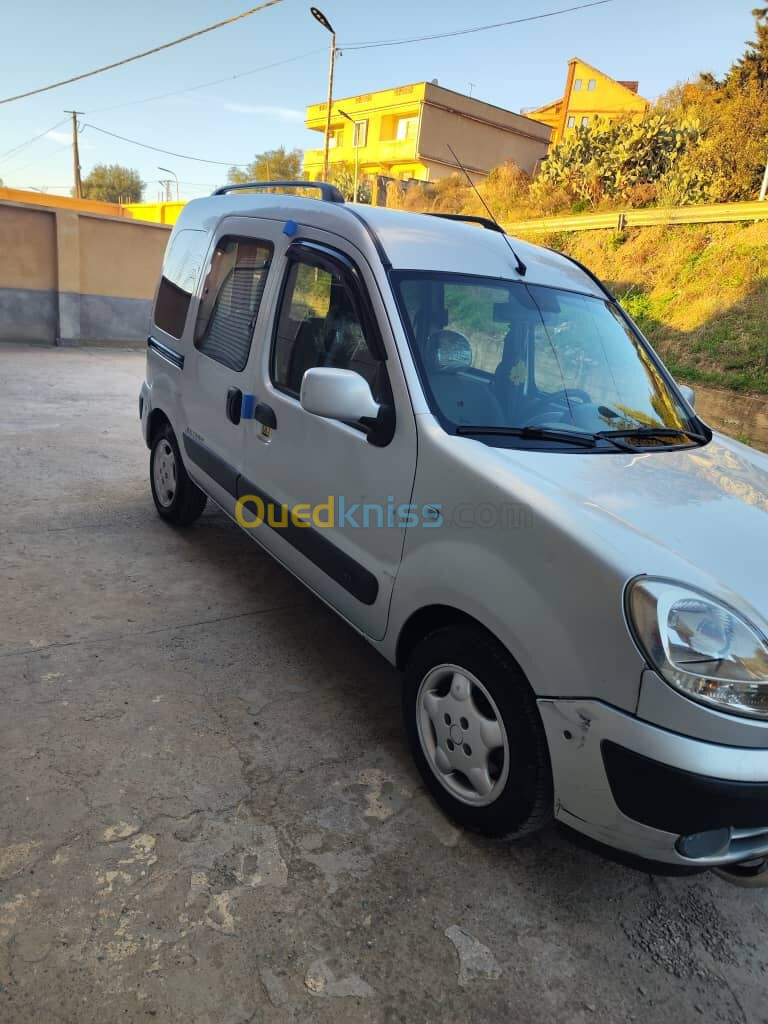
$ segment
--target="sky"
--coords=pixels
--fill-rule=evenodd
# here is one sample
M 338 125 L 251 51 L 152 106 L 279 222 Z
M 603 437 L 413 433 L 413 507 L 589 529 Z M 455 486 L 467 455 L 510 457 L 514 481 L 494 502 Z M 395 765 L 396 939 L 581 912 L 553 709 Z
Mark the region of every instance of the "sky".
M 159 199 L 164 166 L 178 175 L 182 200 L 206 194 L 226 180 L 227 165 L 248 163 L 256 153 L 282 145 L 304 149 L 321 146 L 321 136 L 303 127 L 304 107 L 326 99 L 330 35 L 311 17 L 306 0 L 283 0 L 274 7 L 199 38 L 128 65 L 40 95 L 0 105 L 0 177 L 7 186 L 68 194 L 73 181 L 71 127 L 64 109 L 84 111 L 80 122 L 182 155 L 156 153 L 85 127 L 79 137 L 83 176 L 97 163 L 120 163 L 136 169 L 146 183 L 145 200 Z M 540 105 L 562 96 L 568 58 L 577 55 L 618 80 L 640 80 L 640 94 L 650 99 L 705 69 L 722 75 L 753 35 L 752 0 L 615 0 L 598 7 L 475 34 L 389 47 L 344 51 L 344 45 L 458 30 L 572 7 L 580 0 L 476 0 L 472 3 L 399 0 L 367 5 L 355 0 L 317 0 L 336 30 L 341 56 L 337 58 L 334 94 L 338 98 L 435 78 L 441 85 L 515 111 Z M 137 53 L 245 10 L 258 0 L 221 0 L 215 5 L 197 0 L 134 0 L 129 4 L 88 0 L 33 0 L 32 8 L 17 3 L 4 12 L 0 48 L 0 99 L 45 85 Z M 7 152 L 38 135 L 43 137 L 4 157 Z

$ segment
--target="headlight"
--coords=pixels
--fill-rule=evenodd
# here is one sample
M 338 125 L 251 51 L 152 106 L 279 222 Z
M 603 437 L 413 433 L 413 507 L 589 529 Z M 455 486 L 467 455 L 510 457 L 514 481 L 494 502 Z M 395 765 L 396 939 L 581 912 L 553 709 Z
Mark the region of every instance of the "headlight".
M 628 598 L 628 611 L 635 638 L 649 661 L 669 684 L 693 699 L 735 714 L 768 719 L 768 642 L 755 627 L 734 610 L 710 596 L 674 582 L 640 578 L 630 586 Z

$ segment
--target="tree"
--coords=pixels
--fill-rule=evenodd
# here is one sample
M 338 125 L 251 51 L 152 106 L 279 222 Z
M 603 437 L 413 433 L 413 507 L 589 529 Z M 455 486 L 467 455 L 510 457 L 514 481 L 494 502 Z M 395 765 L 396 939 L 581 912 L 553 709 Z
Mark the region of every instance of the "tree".
M 236 167 L 231 167 L 228 172 L 229 182 L 235 184 L 253 181 L 292 181 L 300 179 L 302 167 L 303 155 L 300 149 L 287 150 L 282 146 L 276 149 L 266 151 L 256 155 L 253 161 L 244 170 Z
M 335 185 L 344 196 L 346 201 L 353 202 L 355 176 L 353 163 L 346 161 L 338 161 L 331 164 L 329 175 L 329 183 Z M 366 175 L 358 173 L 358 192 L 357 201 L 363 204 L 370 204 L 372 199 L 372 190 L 370 181 Z
M 753 10 L 756 21 L 756 39 L 748 44 L 745 53 L 733 64 L 723 80 L 719 81 L 710 74 L 702 74 L 698 80 L 667 96 L 667 112 L 679 124 L 688 119 L 698 124 L 701 134 L 696 144 L 689 147 L 675 166 L 670 168 L 660 186 L 659 199 L 664 204 L 675 205 L 688 202 L 721 202 L 753 199 L 757 197 L 764 171 L 768 144 L 768 6 Z
M 755 8 L 752 13 L 756 21 L 756 40 L 747 42 L 747 51 L 732 66 L 726 77 L 724 84 L 726 88 L 736 88 L 740 89 L 751 83 L 756 83 L 761 87 L 768 86 L 768 7 Z
M 700 126 L 701 134 L 696 144 L 690 147 L 670 170 L 662 183 L 660 199 L 665 206 L 693 202 L 726 202 L 755 199 L 758 193 L 765 165 L 768 134 L 768 86 L 762 86 L 756 78 L 746 80 L 741 88 L 723 86 L 713 89 L 705 82 L 689 88 L 679 116 L 691 118 Z
M 115 203 L 120 202 L 140 202 L 145 184 L 136 170 L 117 164 L 96 164 L 89 175 L 82 180 L 82 196 L 85 198 Z

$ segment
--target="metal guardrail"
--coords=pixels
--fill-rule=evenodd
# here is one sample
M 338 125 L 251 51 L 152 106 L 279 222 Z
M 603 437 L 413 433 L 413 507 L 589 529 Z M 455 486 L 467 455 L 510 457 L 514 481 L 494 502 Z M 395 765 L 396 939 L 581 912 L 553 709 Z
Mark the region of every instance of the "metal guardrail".
M 646 208 L 595 214 L 585 214 L 525 220 L 504 224 L 507 234 L 535 234 L 607 229 L 619 232 L 631 227 L 718 223 L 764 220 L 768 220 L 768 200 L 719 204 L 713 204 L 666 208 Z

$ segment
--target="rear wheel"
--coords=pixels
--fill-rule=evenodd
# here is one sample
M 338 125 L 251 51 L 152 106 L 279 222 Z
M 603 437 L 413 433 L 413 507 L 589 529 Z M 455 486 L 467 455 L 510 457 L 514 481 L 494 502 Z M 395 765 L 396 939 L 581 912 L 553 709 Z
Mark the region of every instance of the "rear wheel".
M 185 470 L 174 432 L 167 422 L 157 431 L 152 439 L 150 457 L 150 480 L 153 498 L 158 514 L 166 521 L 179 526 L 188 526 L 199 517 L 206 504 L 207 497 L 191 480 Z
M 540 829 L 552 816 L 552 782 L 546 737 L 530 686 L 518 666 L 500 644 L 476 626 L 442 628 L 426 637 L 415 649 L 405 670 L 403 693 L 404 720 L 413 756 L 426 785 L 436 802 L 452 817 L 466 827 L 493 836 L 507 835 L 522 836 Z

